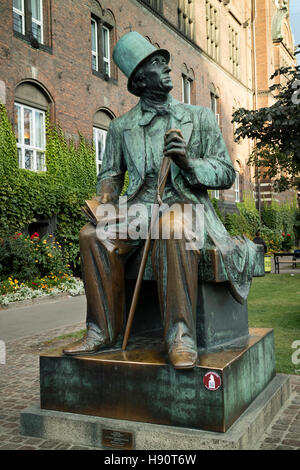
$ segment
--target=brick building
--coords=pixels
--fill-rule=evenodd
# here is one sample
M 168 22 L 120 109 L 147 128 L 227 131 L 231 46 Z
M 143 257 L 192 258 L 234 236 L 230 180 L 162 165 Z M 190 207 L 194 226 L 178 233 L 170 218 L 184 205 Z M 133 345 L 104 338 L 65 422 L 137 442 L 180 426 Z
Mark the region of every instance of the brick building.
M 236 201 L 242 200 L 244 194 L 250 191 L 270 198 L 270 187 L 263 180 L 256 188 L 252 172 L 246 164 L 252 145 L 250 141 L 234 143 L 234 128 L 231 122 L 233 111 L 240 107 L 251 109 L 271 104 L 274 98 L 268 89 L 272 72 L 280 65 L 294 64 L 293 44 L 288 15 L 289 0 L 113 0 L 0 0 L 0 102 L 5 103 L 16 131 L 20 166 L 35 171 L 47 171 L 44 157 L 45 141 L 45 112 L 49 108 L 51 120 L 59 122 L 67 136 L 78 137 L 78 131 L 96 143 L 97 163 L 99 167 L 109 121 L 129 110 L 138 100 L 126 90 L 126 79 L 113 63 L 111 57 L 113 47 L 119 37 L 131 30 L 138 31 L 159 47 L 167 48 L 171 54 L 172 79 L 174 84 L 173 95 L 178 100 L 211 107 L 216 115 L 237 173 L 236 183 L 232 189 L 213 193 L 227 210 L 234 210 Z

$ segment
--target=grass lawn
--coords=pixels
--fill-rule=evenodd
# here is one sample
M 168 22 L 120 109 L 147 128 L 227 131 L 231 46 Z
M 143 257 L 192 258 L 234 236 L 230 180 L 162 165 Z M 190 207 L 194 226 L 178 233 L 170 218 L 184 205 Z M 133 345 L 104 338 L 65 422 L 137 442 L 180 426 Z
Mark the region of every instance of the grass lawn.
M 249 327 L 269 327 L 274 329 L 276 364 L 276 369 L 277 373 L 296 374 L 298 369 L 300 372 L 300 364 L 296 365 L 292 363 L 291 356 L 295 350 L 291 346 L 293 342 L 300 339 L 300 274 L 268 274 L 261 278 L 254 278 L 248 299 Z

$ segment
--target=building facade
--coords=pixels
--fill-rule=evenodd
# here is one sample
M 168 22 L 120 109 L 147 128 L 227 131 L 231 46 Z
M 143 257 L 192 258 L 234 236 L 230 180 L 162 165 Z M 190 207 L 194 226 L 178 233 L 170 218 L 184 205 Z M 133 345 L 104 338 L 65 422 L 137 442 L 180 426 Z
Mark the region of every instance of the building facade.
M 3 0 L 0 4 L 0 102 L 5 104 L 16 133 L 20 167 L 33 171 L 46 171 L 45 150 L 45 112 L 49 111 L 51 120 L 59 123 L 67 136 L 76 138 L 79 132 L 95 142 L 97 171 L 101 164 L 107 129 L 112 119 L 125 113 L 137 102 L 137 98 L 127 92 L 126 79 L 112 62 L 112 50 L 119 37 L 131 30 L 139 32 L 157 47 L 167 48 L 171 54 L 170 63 L 174 87 L 172 94 L 178 100 L 211 108 L 216 115 L 237 174 L 236 182 L 230 190 L 213 192 L 227 211 L 235 210 L 236 204 L 248 193 L 270 200 L 272 190 L 268 181 L 254 181 L 253 172 L 246 164 L 253 145 L 250 141 L 235 142 L 232 114 L 238 108 L 254 109 L 272 104 L 274 97 L 269 90 L 271 73 L 279 66 L 295 64 L 294 47 L 289 22 L 289 0 L 113 0 Z

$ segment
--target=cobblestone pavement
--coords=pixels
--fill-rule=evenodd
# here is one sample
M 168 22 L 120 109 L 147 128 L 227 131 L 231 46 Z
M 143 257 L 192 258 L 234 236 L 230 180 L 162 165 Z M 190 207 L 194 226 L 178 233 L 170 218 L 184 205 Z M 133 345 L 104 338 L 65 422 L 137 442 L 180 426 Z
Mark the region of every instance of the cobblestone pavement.
M 0 364 L 0 450 L 76 450 L 95 449 L 91 447 L 77 446 L 58 441 L 22 436 L 19 431 L 19 415 L 21 410 L 39 402 L 39 351 L 71 342 L 65 339 L 48 345 L 47 340 L 79 330 L 85 327 L 83 322 L 71 326 L 58 328 L 36 335 L 11 341 L 6 344 L 6 365 Z M 291 376 L 292 392 L 290 398 L 268 428 L 263 437 L 257 444 L 256 449 L 263 450 L 300 450 L 300 376 Z

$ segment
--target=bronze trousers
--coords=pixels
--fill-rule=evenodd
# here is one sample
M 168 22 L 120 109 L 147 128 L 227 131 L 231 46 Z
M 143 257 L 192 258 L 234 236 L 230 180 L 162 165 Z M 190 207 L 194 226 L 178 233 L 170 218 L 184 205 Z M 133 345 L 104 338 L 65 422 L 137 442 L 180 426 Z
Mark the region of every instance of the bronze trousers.
M 87 325 L 88 335 L 94 335 L 102 339 L 108 344 L 114 344 L 124 327 L 125 303 L 125 273 L 127 257 L 144 244 L 144 240 L 120 239 L 98 240 L 96 229 L 92 224 L 88 224 L 80 231 L 80 245 L 82 269 L 87 302 Z M 153 270 L 157 284 L 162 320 L 164 328 L 164 335 L 167 346 L 182 342 L 193 345 L 196 341 L 196 316 L 199 252 L 186 249 L 186 238 L 176 239 L 174 233 L 183 222 L 181 214 L 165 212 L 160 218 L 160 228 L 169 224 L 170 239 L 153 239 L 152 258 Z

